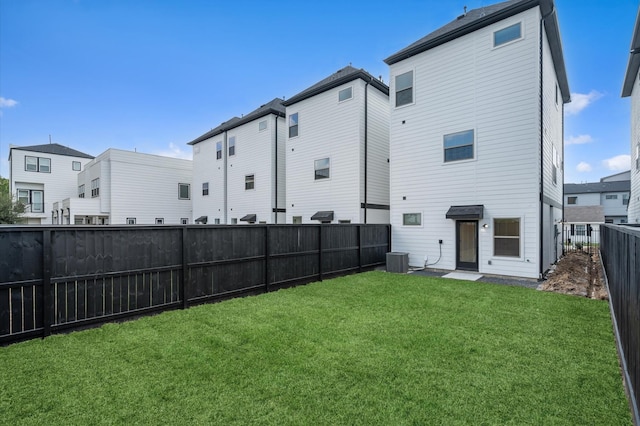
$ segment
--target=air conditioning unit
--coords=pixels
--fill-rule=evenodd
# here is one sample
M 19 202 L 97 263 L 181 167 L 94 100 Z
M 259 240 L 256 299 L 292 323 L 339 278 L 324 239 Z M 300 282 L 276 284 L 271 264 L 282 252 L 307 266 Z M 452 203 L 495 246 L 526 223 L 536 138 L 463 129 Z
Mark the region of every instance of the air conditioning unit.
M 386 268 L 387 272 L 400 273 L 407 273 L 409 268 L 408 261 L 408 253 L 400 252 L 390 252 L 386 254 Z

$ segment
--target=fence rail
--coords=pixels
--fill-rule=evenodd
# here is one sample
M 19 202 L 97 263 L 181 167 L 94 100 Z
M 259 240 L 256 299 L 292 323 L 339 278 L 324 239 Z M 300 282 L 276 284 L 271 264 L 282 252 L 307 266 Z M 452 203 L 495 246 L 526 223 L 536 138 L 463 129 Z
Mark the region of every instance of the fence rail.
M 640 421 L 640 417 L 638 413 L 640 392 L 640 228 L 632 228 L 627 226 L 603 225 L 600 228 L 600 249 L 610 295 L 610 305 L 612 310 L 618 345 L 622 360 L 624 374 L 636 424 Z
M 60 226 L 46 227 L 0 227 L 0 345 L 98 323 L 102 323 L 242 295 L 258 293 L 369 269 L 384 264 L 386 253 L 390 251 L 390 225 L 341 224 L 337 225 L 288 225 L 214 226 L 210 225 L 117 227 Z

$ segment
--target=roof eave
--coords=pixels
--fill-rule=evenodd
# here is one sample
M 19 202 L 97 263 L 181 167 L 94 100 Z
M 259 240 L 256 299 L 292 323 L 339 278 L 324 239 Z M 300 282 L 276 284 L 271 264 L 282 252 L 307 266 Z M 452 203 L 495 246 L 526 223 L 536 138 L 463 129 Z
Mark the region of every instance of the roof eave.
M 622 97 L 627 97 L 631 95 L 633 90 L 634 84 L 640 68 L 640 7 L 639 7 L 630 49 L 630 55 L 624 81 L 622 93 Z
M 555 8 L 552 9 L 552 1 L 548 0 L 541 0 L 541 11 L 544 17 L 545 15 L 545 7 L 549 7 L 548 15 L 549 25 L 545 25 L 545 29 L 550 47 L 557 79 L 562 96 L 563 102 L 564 104 L 571 102 L 570 88 L 569 87 L 567 74 L 564 61 L 563 52 L 557 16 Z

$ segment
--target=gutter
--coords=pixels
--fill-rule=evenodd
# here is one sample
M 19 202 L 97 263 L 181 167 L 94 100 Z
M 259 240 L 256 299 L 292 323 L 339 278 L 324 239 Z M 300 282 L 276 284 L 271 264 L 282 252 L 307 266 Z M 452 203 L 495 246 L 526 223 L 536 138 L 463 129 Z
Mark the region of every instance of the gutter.
M 275 216 L 274 223 L 277 224 L 278 222 L 278 123 L 278 115 L 275 115 L 275 159 L 274 163 L 275 175 L 275 188 L 274 192 L 275 202 Z

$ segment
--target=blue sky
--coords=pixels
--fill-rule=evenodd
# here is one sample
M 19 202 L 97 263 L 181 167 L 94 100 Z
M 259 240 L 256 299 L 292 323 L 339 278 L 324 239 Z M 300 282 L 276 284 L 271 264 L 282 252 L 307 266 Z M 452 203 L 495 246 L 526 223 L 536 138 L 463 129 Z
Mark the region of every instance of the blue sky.
M 388 68 L 383 59 L 459 16 L 466 4 L 469 10 L 497 2 L 492 0 L 418 0 L 350 2 L 333 0 L 306 2 L 283 0 L 276 2 L 259 1 L 33 0 L 0 0 L 0 175 L 8 177 L 8 145 L 39 145 L 53 141 L 96 156 L 109 147 L 190 159 L 191 147 L 185 144 L 229 118 L 245 114 L 276 97 L 290 97 L 346 65 L 352 64 L 388 81 Z M 630 102 L 620 97 L 639 0 L 556 0 L 566 65 L 573 101 L 565 110 L 565 183 L 591 181 L 629 168 L 630 134 Z

